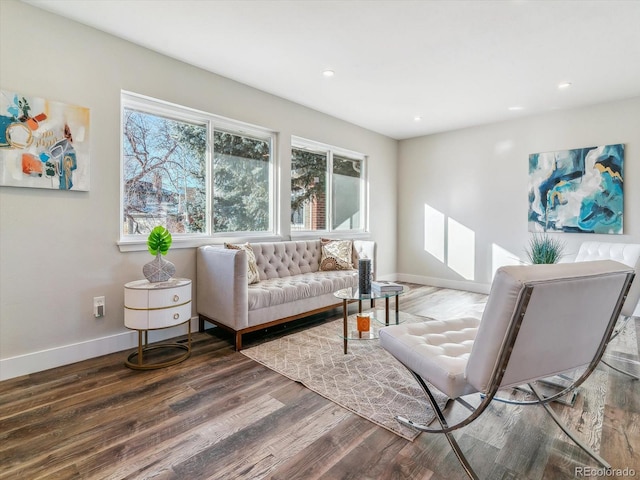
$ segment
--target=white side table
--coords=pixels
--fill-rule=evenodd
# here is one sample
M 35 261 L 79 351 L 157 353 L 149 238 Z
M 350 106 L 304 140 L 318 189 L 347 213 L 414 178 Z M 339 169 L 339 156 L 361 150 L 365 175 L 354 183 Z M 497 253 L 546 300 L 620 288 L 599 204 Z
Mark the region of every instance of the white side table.
M 145 279 L 127 283 L 124 287 L 124 321 L 127 328 L 138 331 L 138 350 L 128 356 L 125 366 L 135 369 L 150 369 L 161 368 L 181 362 L 190 356 L 191 350 L 191 330 L 190 321 L 191 315 L 192 283 L 190 279 L 180 278 L 173 278 L 165 282 L 151 283 Z M 186 345 L 182 343 L 164 343 L 148 346 L 148 331 L 173 327 L 184 323 L 188 324 L 188 340 Z M 162 348 L 170 348 L 186 350 L 183 355 L 165 362 L 155 363 L 144 363 L 144 353 L 148 351 Z M 132 362 L 136 356 L 138 361 Z

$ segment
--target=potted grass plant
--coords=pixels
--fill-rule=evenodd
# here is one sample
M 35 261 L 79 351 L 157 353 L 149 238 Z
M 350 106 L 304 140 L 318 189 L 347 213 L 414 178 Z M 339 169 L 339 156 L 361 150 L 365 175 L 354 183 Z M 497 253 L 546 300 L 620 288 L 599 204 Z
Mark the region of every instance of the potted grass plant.
M 557 263 L 564 255 L 565 243 L 558 239 L 550 237 L 546 234 L 534 234 L 531 238 L 526 253 L 531 264 L 550 264 Z
M 149 282 L 154 283 L 166 281 L 170 279 L 175 273 L 175 265 L 162 257 L 166 255 L 172 244 L 172 237 L 170 232 L 163 226 L 156 226 L 150 233 L 147 240 L 148 251 L 155 256 L 154 260 L 148 263 L 143 266 L 143 273 L 145 277 Z

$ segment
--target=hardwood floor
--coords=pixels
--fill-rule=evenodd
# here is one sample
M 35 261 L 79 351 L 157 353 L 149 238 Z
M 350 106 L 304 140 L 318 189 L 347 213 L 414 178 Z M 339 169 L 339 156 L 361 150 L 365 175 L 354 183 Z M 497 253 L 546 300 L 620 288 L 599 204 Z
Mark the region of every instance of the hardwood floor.
M 122 364 L 129 352 L 121 352 L 42 372 L 0 382 L 0 478 L 5 479 L 283 479 L 462 479 L 466 477 L 443 435 L 422 434 L 412 443 L 347 411 L 311 391 L 234 351 L 229 337 L 215 330 L 194 334 L 192 356 L 183 363 L 155 371 L 133 371 Z M 575 468 L 586 467 L 597 469 L 597 465 L 564 436 L 542 409 L 496 403 L 481 418 L 455 434 L 472 465 L 485 479 L 578 479 Z M 596 446 L 614 468 L 634 470 L 635 474 L 599 478 L 640 478 L 640 383 L 601 365 L 583 388 L 573 408 L 556 404 L 552 407 L 586 441 Z M 484 295 L 415 286 L 400 300 L 401 310 L 428 316 L 445 316 L 478 310 Z M 635 331 L 610 345 L 609 351 L 619 351 L 623 357 L 637 359 L 640 321 L 628 326 Z M 330 318 L 340 318 L 339 310 L 292 325 L 284 333 L 282 328 L 246 337 L 246 346 Z

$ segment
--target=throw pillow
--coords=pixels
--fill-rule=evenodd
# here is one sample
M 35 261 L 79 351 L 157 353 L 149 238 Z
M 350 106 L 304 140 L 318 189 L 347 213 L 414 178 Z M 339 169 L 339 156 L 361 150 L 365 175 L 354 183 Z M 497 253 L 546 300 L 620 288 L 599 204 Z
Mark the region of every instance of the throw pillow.
M 260 281 L 255 254 L 250 244 L 246 243 L 242 245 L 238 245 L 226 243 L 224 245 L 226 249 L 242 250 L 246 251 L 247 261 L 248 284 L 252 284 L 257 283 Z
M 321 257 L 319 270 L 324 271 L 353 269 L 352 256 L 352 240 L 333 240 L 321 238 Z

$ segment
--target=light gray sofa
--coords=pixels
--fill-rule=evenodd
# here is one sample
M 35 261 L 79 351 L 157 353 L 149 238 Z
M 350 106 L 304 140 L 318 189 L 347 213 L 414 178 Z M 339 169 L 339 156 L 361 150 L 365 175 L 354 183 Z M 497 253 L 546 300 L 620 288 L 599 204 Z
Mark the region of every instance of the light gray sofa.
M 354 240 L 352 250 L 353 270 L 319 271 L 322 252 L 321 241 L 317 240 L 252 243 L 251 247 L 255 255 L 260 282 L 248 285 L 247 251 L 227 249 L 222 246 L 202 246 L 197 249 L 197 271 L 196 275 L 197 305 L 200 331 L 204 331 L 206 321 L 235 333 L 235 350 L 241 350 L 243 334 L 341 306 L 342 302 L 332 294 L 339 289 L 358 285 L 358 259 L 370 258 L 375 273 L 376 244 L 372 241 Z

